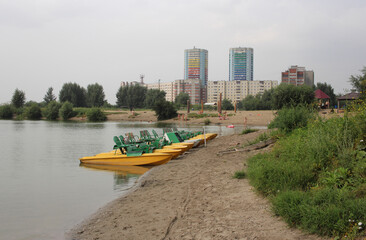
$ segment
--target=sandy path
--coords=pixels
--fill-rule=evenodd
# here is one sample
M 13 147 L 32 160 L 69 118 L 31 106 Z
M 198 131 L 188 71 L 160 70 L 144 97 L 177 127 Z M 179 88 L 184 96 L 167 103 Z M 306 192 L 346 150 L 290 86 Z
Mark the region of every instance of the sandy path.
M 247 179 L 233 179 L 232 176 L 235 171 L 243 169 L 246 161 L 249 156 L 258 152 L 225 154 L 224 156 L 217 156 L 217 152 L 247 141 L 256 138 L 260 132 L 244 135 L 237 135 L 220 137 L 209 142 L 207 147 L 193 150 L 181 157 L 166 164 L 153 169 L 139 181 L 137 187 L 126 196 L 116 200 L 100 210 L 93 216 L 67 234 L 67 239 L 98 239 L 102 240 L 125 239 L 321 239 L 314 236 L 304 234 L 298 230 L 288 228 L 286 224 L 271 213 L 268 201 L 254 192 Z

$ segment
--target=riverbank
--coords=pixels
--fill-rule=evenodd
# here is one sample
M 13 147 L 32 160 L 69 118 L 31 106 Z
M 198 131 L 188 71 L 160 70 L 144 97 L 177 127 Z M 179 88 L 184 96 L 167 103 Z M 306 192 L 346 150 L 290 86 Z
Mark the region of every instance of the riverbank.
M 224 116 L 220 118 L 218 116 L 214 117 L 208 117 L 198 118 L 190 117 L 189 116 L 187 120 L 183 120 L 183 117 L 162 121 L 160 122 L 173 123 L 201 124 L 204 124 L 205 119 L 209 119 L 211 124 L 234 125 L 244 125 L 246 120 L 246 125 L 259 126 L 267 126 L 269 122 L 273 120 L 276 111 L 270 110 L 261 110 L 259 111 L 237 111 L 236 113 L 233 111 L 226 111 L 226 117 Z M 157 122 L 157 118 L 154 111 L 150 110 L 146 110 L 142 111 L 137 111 L 133 112 L 125 111 L 114 111 L 113 114 L 107 114 L 108 121 L 138 121 L 153 122 Z M 217 111 L 206 111 L 203 113 L 209 114 L 213 114 L 217 115 Z M 178 113 L 181 115 L 187 115 L 187 111 L 179 111 Z M 80 118 L 76 118 L 73 120 L 85 120 Z M 190 111 L 193 113 L 198 114 L 198 111 Z
M 219 137 L 209 142 L 206 148 L 193 149 L 183 156 L 166 164 L 154 168 L 141 178 L 135 188 L 126 195 L 112 202 L 69 232 L 66 237 L 75 240 L 104 239 L 108 240 L 119 239 L 321 239 L 315 236 L 307 235 L 296 229 L 289 228 L 280 218 L 274 217 L 268 201 L 254 192 L 247 179 L 236 179 L 232 177 L 235 171 L 245 169 L 245 163 L 249 157 L 260 152 L 269 151 L 270 147 L 264 149 L 247 152 L 239 152 L 217 156 L 218 152 L 255 139 L 265 130 L 245 135 L 235 135 Z

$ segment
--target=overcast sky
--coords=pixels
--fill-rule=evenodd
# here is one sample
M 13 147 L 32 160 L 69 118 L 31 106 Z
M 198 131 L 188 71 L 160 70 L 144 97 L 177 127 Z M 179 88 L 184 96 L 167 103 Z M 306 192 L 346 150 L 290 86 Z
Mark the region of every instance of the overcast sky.
M 24 90 L 27 100 L 42 101 L 48 87 L 53 87 L 57 97 L 63 83 L 75 82 L 86 88 L 88 84 L 98 83 L 103 86 L 108 101 L 114 105 L 116 101 L 115 96 L 121 81 L 132 81 L 139 80 L 139 75 L 144 74 L 146 83 L 173 81 L 184 77 L 184 50 L 195 47 L 207 49 L 209 58 L 208 69 L 209 80 L 228 80 L 229 60 L 229 47 L 252 47 L 254 51 L 254 80 L 280 80 L 282 72 L 292 65 L 303 66 L 315 72 L 315 82 L 326 82 L 334 87 L 336 93 L 342 93 L 351 87 L 348 82 L 350 75 L 358 75 L 366 62 L 366 1 L 361 0 L 224 0 L 49 0 L 0 0 L 0 103 L 9 102 L 15 89 Z

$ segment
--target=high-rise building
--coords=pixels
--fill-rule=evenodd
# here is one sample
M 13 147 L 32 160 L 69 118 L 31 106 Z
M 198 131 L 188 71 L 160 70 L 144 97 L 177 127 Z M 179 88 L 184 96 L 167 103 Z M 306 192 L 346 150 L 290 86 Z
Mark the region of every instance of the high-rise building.
M 244 48 L 240 47 L 238 48 L 230 48 L 229 61 L 229 81 L 235 81 L 239 80 L 240 81 L 244 80 L 253 81 L 253 57 L 254 53 L 253 48 Z
M 287 70 L 281 74 L 281 82 L 284 83 L 298 86 L 299 85 L 307 85 L 311 87 L 314 85 L 314 73 L 312 70 L 308 71 L 304 67 L 300 67 L 296 65 L 293 65 Z
M 200 86 L 200 97 L 199 99 L 204 102 L 206 102 L 207 98 L 207 93 L 208 71 L 208 51 L 204 49 L 194 48 L 192 49 L 186 49 L 185 52 L 185 69 L 184 80 L 189 80 L 187 79 L 193 80 L 195 79 L 199 80 Z
M 184 78 L 185 80 L 192 79 L 200 79 L 201 86 L 205 86 L 207 85 L 208 77 L 208 51 L 204 49 L 194 48 L 192 49 L 186 49 L 185 52 L 185 71 Z

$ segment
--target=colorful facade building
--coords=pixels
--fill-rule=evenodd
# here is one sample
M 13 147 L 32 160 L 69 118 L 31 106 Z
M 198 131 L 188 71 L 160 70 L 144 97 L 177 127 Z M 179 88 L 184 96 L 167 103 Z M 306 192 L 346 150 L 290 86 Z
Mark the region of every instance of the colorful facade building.
M 253 48 L 244 48 L 240 47 L 238 48 L 230 48 L 229 53 L 229 81 L 253 81 L 253 57 L 254 53 Z
M 185 52 L 185 71 L 184 78 L 185 80 L 190 79 L 198 79 L 202 80 L 200 82 L 201 86 L 205 86 L 207 85 L 208 77 L 208 51 L 204 49 L 194 48 L 192 49 L 186 49 Z
M 194 79 L 199 80 L 200 84 L 200 97 L 201 101 L 206 102 L 207 100 L 207 93 L 208 71 L 208 51 L 204 49 L 194 48 L 192 49 L 186 49 L 184 54 L 185 56 L 184 60 L 185 62 L 184 67 L 185 65 L 184 72 L 184 80 L 190 80 Z
M 311 87 L 314 85 L 314 73 L 312 70 L 308 71 L 304 67 L 300 67 L 296 65 L 293 65 L 287 70 L 281 74 L 281 82 L 287 84 L 296 85 L 294 86 L 304 85 L 304 84 Z

